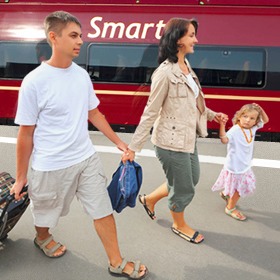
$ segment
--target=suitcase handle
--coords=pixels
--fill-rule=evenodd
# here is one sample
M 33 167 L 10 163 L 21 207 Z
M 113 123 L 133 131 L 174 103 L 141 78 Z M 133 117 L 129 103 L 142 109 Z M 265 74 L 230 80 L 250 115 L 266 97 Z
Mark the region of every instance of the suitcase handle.
M 9 194 L 6 198 L 7 202 L 9 203 L 14 199 L 15 195 L 16 194 Z M 28 185 L 27 185 L 23 187 L 20 193 L 21 194 L 27 191 L 28 189 Z
M 2 203 L 3 203 L 2 201 L 5 201 L 6 199 L 6 203 L 3 209 L 1 214 L 0 221 L 2 221 L 2 219 L 5 213 L 8 208 L 8 207 L 13 200 L 14 200 L 15 196 L 14 192 L 13 194 L 10 194 L 1 200 L 1 202 Z M 21 194 L 27 191 L 28 189 L 28 185 L 27 185 L 23 187 L 20 193 Z
M 8 211 L 9 205 L 13 202 L 15 195 L 13 194 L 8 194 L 3 198 L 1 200 L 1 204 L 4 202 L 6 202 L 3 208 L 1 209 L 0 207 L 0 239 L 1 241 L 5 239 L 7 236 L 7 232 L 11 229 L 13 228 L 14 224 L 12 223 L 8 224 L 9 216 Z M 23 187 L 20 193 L 21 194 L 27 191 L 28 187 L 28 185 L 27 185 Z M 26 195 L 24 199 L 25 204 L 28 200 L 28 195 Z M 5 229 L 6 225 L 8 227 Z M 29 204 L 28 202 L 27 206 Z
M 3 197 L 0 201 L 0 206 L 5 200 L 6 202 L 6 203 L 3 209 L 2 210 L 1 216 L 0 217 L 0 221 L 1 221 L 10 203 L 14 200 L 15 196 L 14 192 L 13 194 L 9 194 L 5 197 Z M 26 192 L 28 188 L 28 185 L 27 185 L 23 187 L 20 193 L 20 194 Z
M 0 201 L 0 205 L 6 201 L 7 203 L 5 204 L 10 204 L 10 202 L 14 199 L 15 195 L 16 194 L 8 194 L 7 196 L 3 197 Z M 27 191 L 28 189 L 28 185 L 27 185 L 23 187 L 20 193 L 20 194 Z
M 1 216 L 0 214 L 0 225 L 2 225 L 3 219 L 4 216 L 7 210 L 9 205 L 13 200 L 15 196 L 15 194 L 10 194 L 5 197 L 1 199 L 0 204 L 2 204 L 6 199 L 6 203 L 4 207 L 0 212 Z M 20 194 L 27 191 L 28 189 L 28 185 L 27 185 L 23 187 L 20 193 Z

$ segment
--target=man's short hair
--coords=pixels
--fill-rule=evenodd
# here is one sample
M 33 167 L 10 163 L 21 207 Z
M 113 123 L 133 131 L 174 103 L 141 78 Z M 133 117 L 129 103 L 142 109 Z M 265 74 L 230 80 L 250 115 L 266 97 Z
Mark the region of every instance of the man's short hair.
M 72 22 L 77 24 L 78 26 L 82 27 L 80 22 L 76 17 L 69 13 L 64 11 L 55 11 L 47 16 L 44 21 L 45 35 L 46 33 L 47 40 L 50 45 L 52 45 L 51 44 L 48 37 L 49 32 L 52 31 L 59 35 L 63 34 L 62 33 L 62 31 L 66 26 L 67 24 Z

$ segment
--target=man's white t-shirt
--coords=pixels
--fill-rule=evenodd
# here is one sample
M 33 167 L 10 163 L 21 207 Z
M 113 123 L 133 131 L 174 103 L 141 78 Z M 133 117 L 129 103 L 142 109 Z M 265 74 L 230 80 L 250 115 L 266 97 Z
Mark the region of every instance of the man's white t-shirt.
M 229 139 L 227 146 L 227 155 L 225 164 L 225 168 L 229 171 L 236 174 L 241 174 L 246 172 L 251 166 L 253 155 L 254 140 L 257 129 L 262 128 L 263 126 L 263 122 L 259 122 L 259 123 L 251 128 L 252 134 L 252 141 L 249 143 L 247 142 L 242 130 L 237 124 L 228 130 L 226 134 Z M 243 129 L 246 134 L 248 139 L 250 139 L 250 129 Z
M 19 93 L 18 107 L 16 116 L 15 123 L 21 125 L 36 125 L 34 133 L 34 144 L 32 164 L 32 169 L 43 171 L 48 171 L 62 169 L 77 164 L 93 155 L 95 151 L 89 136 L 88 129 L 88 111 L 94 109 L 99 105 L 99 101 L 94 92 L 92 83 L 87 72 L 79 66 L 73 62 L 69 68 L 57 68 L 49 65 L 44 62 L 41 65 L 27 75 L 23 81 Z

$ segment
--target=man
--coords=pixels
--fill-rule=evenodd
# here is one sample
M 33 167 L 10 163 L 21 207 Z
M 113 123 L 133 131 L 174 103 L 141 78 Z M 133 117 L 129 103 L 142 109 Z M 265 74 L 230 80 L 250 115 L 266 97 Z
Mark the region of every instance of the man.
M 43 251 L 46 256 L 54 258 L 63 256 L 66 251 L 66 247 L 55 241 L 48 230 L 56 226 L 60 216 L 66 215 L 69 211 L 70 204 L 75 196 L 80 200 L 86 213 L 93 218 L 95 228 L 103 244 L 109 260 L 109 272 L 117 276 L 122 275 L 136 279 L 143 279 L 148 273 L 147 268 L 139 262 L 128 262 L 121 257 L 117 239 L 116 227 L 111 204 L 106 187 L 106 180 L 100 160 L 90 140 L 88 130 L 88 120 L 117 146 L 121 151 L 126 151 L 127 146 L 114 132 L 104 117 L 97 108 L 99 101 L 94 92 L 91 81 L 87 72 L 72 61 L 79 54 L 82 43 L 81 25 L 77 18 L 67 12 L 57 11 L 47 16 L 44 23 L 47 40 L 52 48 L 52 56 L 24 78 L 19 95 L 18 107 L 15 122 L 20 125 L 17 142 L 17 168 L 16 181 L 11 191 L 18 200 L 21 196 L 20 191 L 27 182 L 27 177 L 29 161 L 32 153 L 32 167 L 29 182 L 29 194 L 31 201 L 31 209 L 37 234 L 34 240 L 35 245 Z

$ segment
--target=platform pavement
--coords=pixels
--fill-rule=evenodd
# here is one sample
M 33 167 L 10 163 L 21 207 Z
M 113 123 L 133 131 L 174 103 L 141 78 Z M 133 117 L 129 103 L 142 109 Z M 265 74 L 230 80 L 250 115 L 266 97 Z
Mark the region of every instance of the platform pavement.
M 152 221 L 147 215 L 142 206 L 137 203 L 136 208 L 127 208 L 120 214 L 115 214 L 120 245 L 123 255 L 129 259 L 139 259 L 149 267 L 150 274 L 146 279 L 167 280 L 274 280 L 280 280 L 280 217 L 279 205 L 280 195 L 279 180 L 280 170 L 276 168 L 254 167 L 258 183 L 256 192 L 253 196 L 240 201 L 240 208 L 248 216 L 248 220 L 244 222 L 238 222 L 224 214 L 224 202 L 217 193 L 211 192 L 210 188 L 220 171 L 222 165 L 205 162 L 201 164 L 201 177 L 194 200 L 188 208 L 185 215 L 188 223 L 205 235 L 205 241 L 198 245 L 188 243 L 171 232 L 170 228 L 172 223 L 166 200 L 161 201 L 156 208 L 157 221 Z M 48 259 L 33 245 L 34 231 L 29 207 L 15 228 L 10 233 L 8 239 L 0 245 L 0 280 L 50 280 L 54 279 L 65 280 L 107 280 L 115 279 L 107 273 L 107 261 L 105 253 L 90 220 L 83 212 L 78 202 L 74 200 L 69 215 L 61 219 L 60 223 L 53 231 L 55 238 L 67 246 L 68 252 L 64 257 L 57 259 Z M 141 164 L 144 172 L 143 182 L 141 193 L 148 193 L 155 187 L 163 182 L 164 176 L 156 157 L 138 156 L 136 161 Z M 15 148 L 14 144 L 6 144 L 0 143 L 0 167 L 14 174 Z M 280 143 L 257 143 L 255 155 L 259 158 L 279 159 Z M 225 151 L 217 141 L 207 139 L 198 143 L 201 154 L 210 154 L 224 157 Z M 109 180 L 119 161 L 119 153 L 99 152 Z M 110 146 L 102 136 L 92 133 L 93 142 L 97 145 Z M 16 131 L 6 130 L 0 127 L 0 136 L 16 137 Z M 126 135 L 124 140 L 129 141 L 130 135 Z M 148 142 L 146 149 L 153 149 Z

